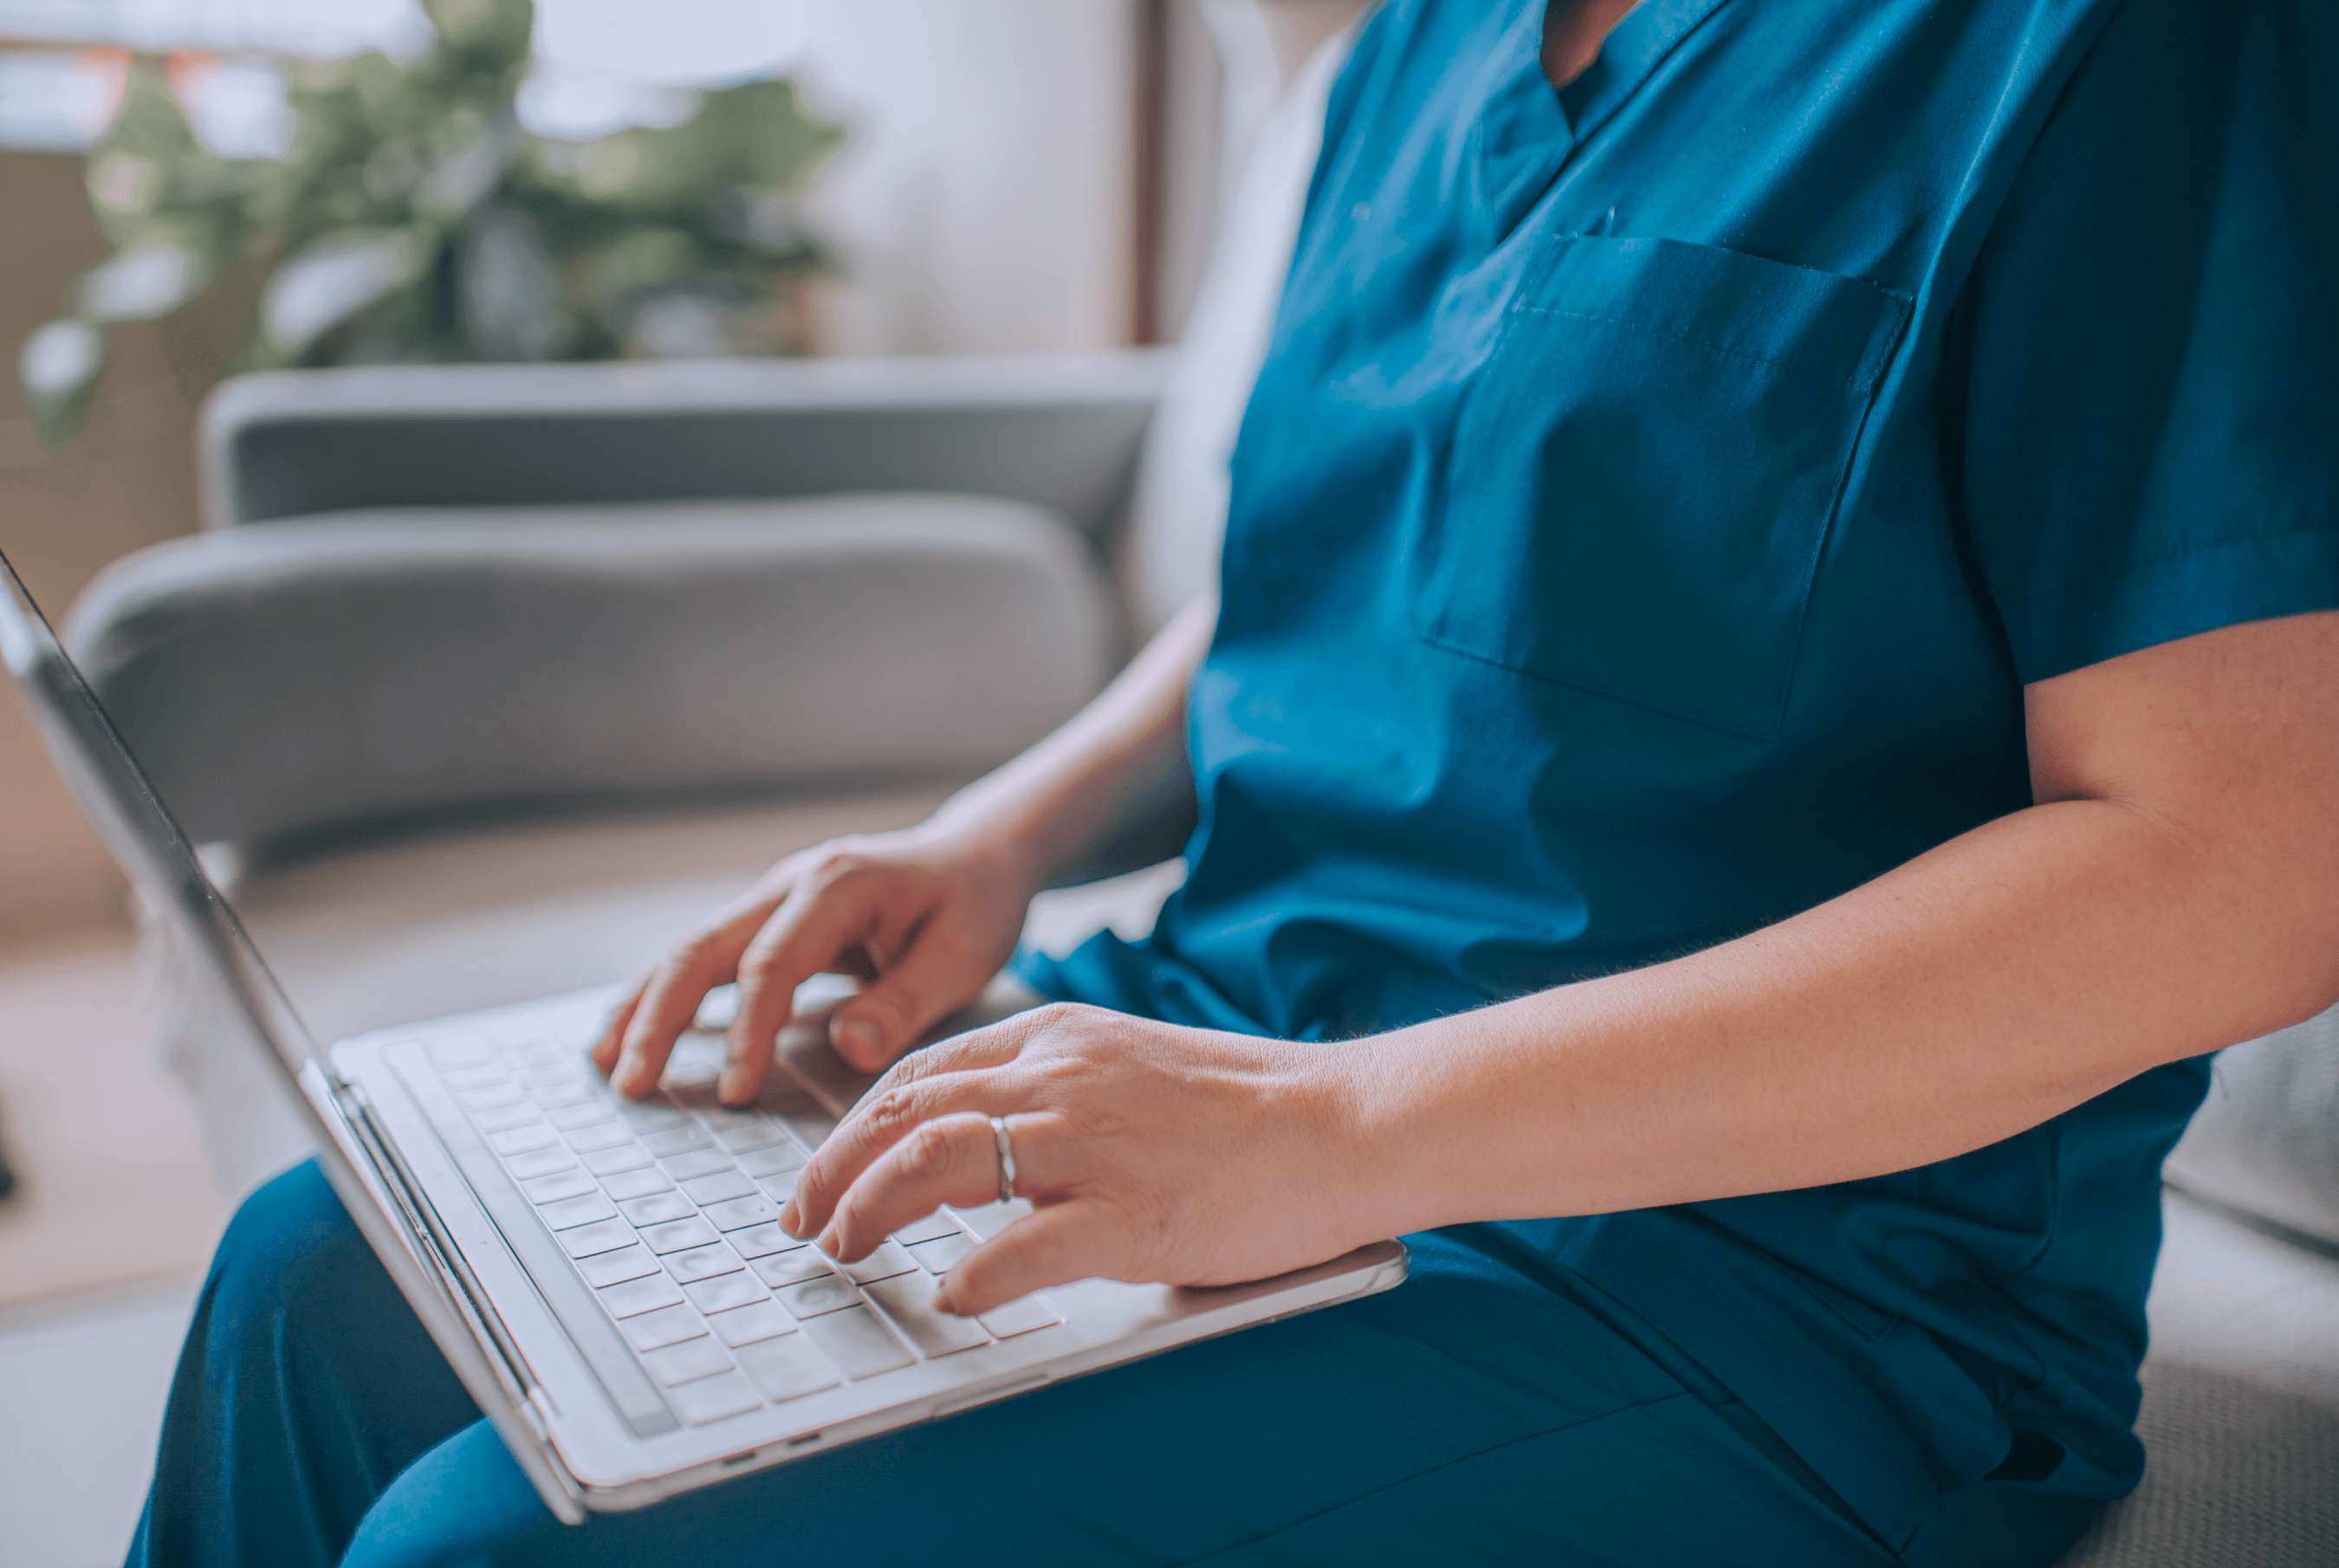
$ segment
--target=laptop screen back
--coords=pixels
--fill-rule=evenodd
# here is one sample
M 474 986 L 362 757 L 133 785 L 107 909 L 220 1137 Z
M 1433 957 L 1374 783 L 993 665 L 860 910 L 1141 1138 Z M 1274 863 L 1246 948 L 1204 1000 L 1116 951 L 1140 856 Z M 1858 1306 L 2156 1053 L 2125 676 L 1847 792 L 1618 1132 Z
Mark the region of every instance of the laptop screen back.
M 4 659 L 59 772 L 75 801 L 157 917 L 171 923 L 202 970 L 221 982 L 234 1011 L 249 1022 L 295 1088 L 303 1066 L 318 1056 L 314 1043 L 133 755 L 5 557 L 0 558 L 0 659 Z

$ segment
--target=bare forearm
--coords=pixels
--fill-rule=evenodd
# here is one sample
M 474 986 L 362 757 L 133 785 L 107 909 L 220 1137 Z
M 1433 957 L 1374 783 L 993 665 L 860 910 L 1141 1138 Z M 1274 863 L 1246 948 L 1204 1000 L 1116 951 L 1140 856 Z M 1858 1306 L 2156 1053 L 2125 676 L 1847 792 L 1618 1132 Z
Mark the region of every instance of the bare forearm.
M 2324 738 L 2285 745 L 2280 732 L 2328 720 L 2268 678 L 2263 720 L 2236 709 L 2248 687 L 2216 677 L 2196 682 L 2201 706 L 2233 717 L 2232 735 L 2188 774 L 2131 766 L 2116 729 L 2071 736 L 2038 778 L 2042 804 L 1986 824 L 1853 892 L 1779 924 L 1688 958 L 1525 998 L 1364 1041 L 1357 1111 L 1380 1159 L 1384 1231 L 1485 1218 L 1601 1212 L 1858 1178 L 1949 1158 L 2019 1132 L 2150 1067 L 2250 1038 L 2312 1014 L 2339 997 L 2339 867 Z M 2159 689 L 2142 685 L 2134 702 L 2113 702 L 2122 725 L 2154 729 Z M 2241 627 L 2205 652 L 2246 651 L 2269 635 Z M 2326 657 L 2295 660 L 2301 680 L 2321 679 Z M 2034 728 L 2053 729 L 2051 701 L 2034 701 Z M 1422 1151 L 1400 1170 L 1386 1165 L 1391 1147 Z M 2316 630 L 2324 652 L 2339 649 L 2328 621 Z M 1406 1131 L 1384 1142 L 1373 1131 L 1385 1121 Z
M 1194 801 L 1183 740 L 1187 685 L 1208 648 L 1217 618 L 1214 594 L 1189 606 L 1160 631 L 1104 691 L 1048 738 L 952 797 L 936 814 L 936 824 L 1013 843 L 1038 883 L 1052 881 L 1115 845 L 1141 840 L 1172 847 L 1193 820 Z

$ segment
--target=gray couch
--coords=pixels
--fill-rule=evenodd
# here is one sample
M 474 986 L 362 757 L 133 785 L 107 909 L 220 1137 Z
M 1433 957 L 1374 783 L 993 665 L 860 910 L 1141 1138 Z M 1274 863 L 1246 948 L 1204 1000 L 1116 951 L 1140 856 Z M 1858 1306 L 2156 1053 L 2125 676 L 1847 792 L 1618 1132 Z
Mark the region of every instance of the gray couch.
M 1264 135 L 1181 356 L 665 367 L 359 370 L 257 378 L 223 390 L 204 426 L 207 532 L 118 565 L 75 606 L 67 636 L 323 1037 L 623 977 L 781 853 L 830 835 L 913 821 L 950 787 L 1040 735 L 1092 692 L 1130 646 L 1207 577 L 1223 511 L 1225 455 L 1269 307 L 1330 64 L 1319 57 Z M 2093 1568 L 2339 1564 L 2339 1025 L 2330 1017 L 2225 1054 L 2212 1096 L 2172 1163 L 2141 1427 L 2152 1457 L 2146 1480 L 2066 1561 Z M 299 1133 L 253 1061 L 154 937 L 165 1049 L 203 1108 L 222 1181 L 237 1189 L 300 1151 Z M 1027 938 L 1057 948 L 1105 923 L 1140 932 L 1180 872 L 1175 863 L 1041 896 Z

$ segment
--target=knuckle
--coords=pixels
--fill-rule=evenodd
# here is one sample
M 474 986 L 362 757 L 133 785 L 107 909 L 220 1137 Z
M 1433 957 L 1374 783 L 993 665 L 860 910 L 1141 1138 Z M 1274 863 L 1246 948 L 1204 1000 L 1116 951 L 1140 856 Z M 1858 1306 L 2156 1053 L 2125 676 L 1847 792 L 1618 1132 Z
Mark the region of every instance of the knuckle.
M 828 888 L 869 868 L 868 858 L 849 841 L 838 841 L 816 850 L 805 870 L 805 880 L 821 889 Z
M 901 1169 L 907 1178 L 923 1184 L 941 1180 L 949 1173 L 952 1163 L 952 1138 L 948 1129 L 936 1123 L 928 1123 L 922 1126 L 904 1141 L 900 1159 Z
M 890 1141 L 900 1138 L 916 1125 L 918 1118 L 914 1094 L 907 1083 L 890 1089 L 876 1096 L 867 1109 L 865 1124 L 872 1134 Z
M 686 967 L 695 962 L 711 956 L 715 952 L 720 937 L 720 932 L 710 928 L 701 928 L 691 932 L 678 944 L 669 963 L 674 968 Z

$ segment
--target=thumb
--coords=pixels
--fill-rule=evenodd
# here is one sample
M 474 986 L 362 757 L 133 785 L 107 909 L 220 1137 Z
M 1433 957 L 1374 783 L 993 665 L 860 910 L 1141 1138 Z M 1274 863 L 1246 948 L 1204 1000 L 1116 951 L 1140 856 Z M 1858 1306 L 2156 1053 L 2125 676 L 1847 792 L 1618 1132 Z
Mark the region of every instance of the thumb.
M 942 1019 L 979 994 L 996 967 L 957 944 L 929 932 L 915 940 L 899 961 L 832 1015 L 829 1027 L 831 1043 L 845 1061 L 862 1071 L 875 1072 L 889 1065 Z

